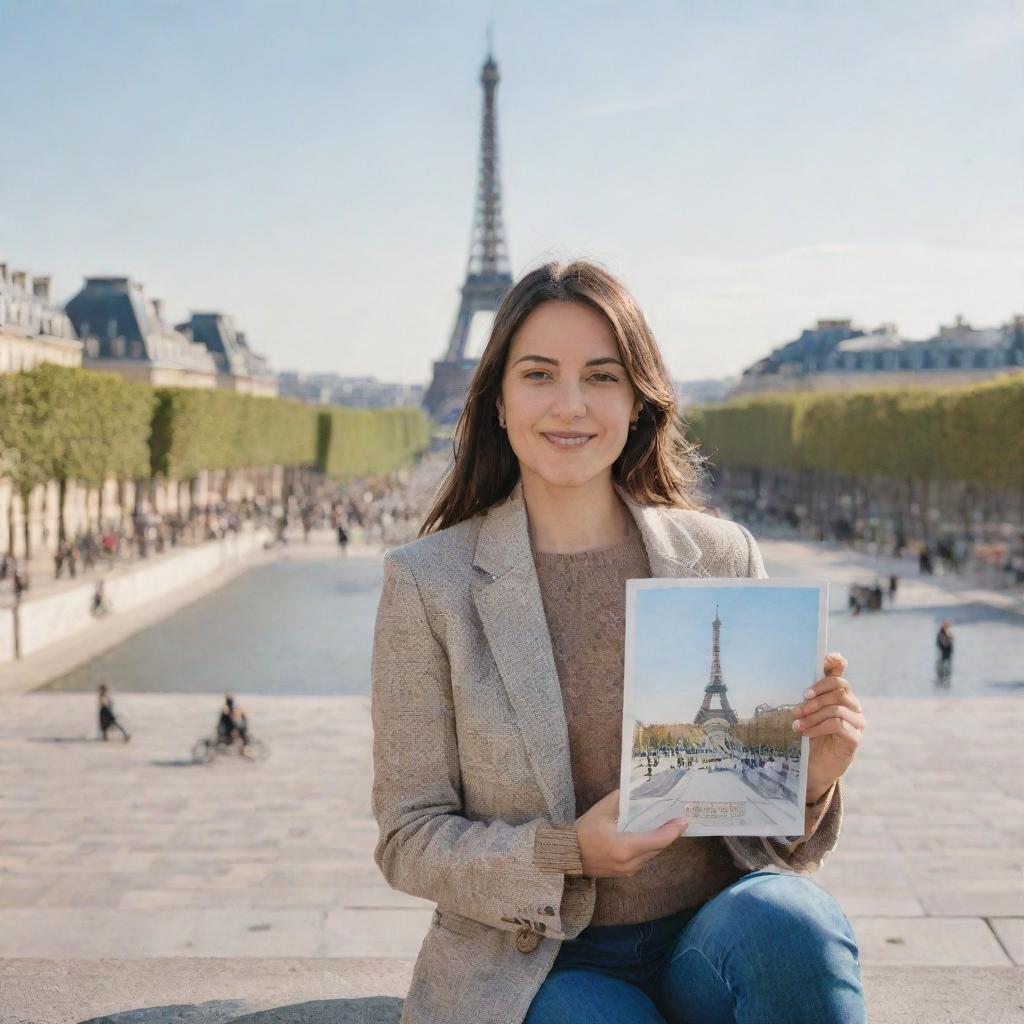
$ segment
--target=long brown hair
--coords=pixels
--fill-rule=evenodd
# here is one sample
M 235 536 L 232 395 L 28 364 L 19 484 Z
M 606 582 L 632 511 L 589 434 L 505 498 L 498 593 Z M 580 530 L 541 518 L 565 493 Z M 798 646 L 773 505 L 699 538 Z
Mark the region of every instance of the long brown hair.
M 489 339 L 468 388 L 465 404 L 455 428 L 455 460 L 444 478 L 434 504 L 419 531 L 420 536 L 455 525 L 496 504 L 510 493 L 520 476 L 518 460 L 498 419 L 496 406 L 513 337 L 531 310 L 548 300 L 579 302 L 596 310 L 608 321 L 615 335 L 626 372 L 643 405 L 635 430 L 630 430 L 623 450 L 612 466 L 612 477 L 639 503 L 699 509 L 697 490 L 703 472 L 696 448 L 684 437 L 678 417 L 674 389 L 651 331 L 640 308 L 625 286 L 603 267 L 584 259 L 564 264 L 553 260 L 529 272 L 507 292 L 496 314 Z

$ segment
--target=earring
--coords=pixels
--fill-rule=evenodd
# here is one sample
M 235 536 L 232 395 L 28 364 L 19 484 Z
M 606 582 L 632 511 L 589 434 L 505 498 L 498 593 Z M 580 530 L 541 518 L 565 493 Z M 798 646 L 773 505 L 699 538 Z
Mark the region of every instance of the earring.
M 503 417 L 499 416 L 499 424 L 502 429 L 506 429 L 506 425 L 505 421 Z
M 638 418 L 631 421 L 629 430 L 634 431 L 637 429 L 637 424 Z

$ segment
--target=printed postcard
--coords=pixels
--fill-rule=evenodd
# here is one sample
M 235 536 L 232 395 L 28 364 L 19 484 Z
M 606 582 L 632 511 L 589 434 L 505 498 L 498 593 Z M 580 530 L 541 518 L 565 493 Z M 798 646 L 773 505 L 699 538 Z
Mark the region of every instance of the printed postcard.
M 792 730 L 792 709 L 803 701 L 803 691 L 822 676 L 825 653 L 828 582 L 804 579 L 653 579 L 627 580 L 623 742 L 621 772 L 619 830 L 647 831 L 679 816 L 690 822 L 683 837 L 734 835 L 796 837 L 803 834 L 808 740 Z

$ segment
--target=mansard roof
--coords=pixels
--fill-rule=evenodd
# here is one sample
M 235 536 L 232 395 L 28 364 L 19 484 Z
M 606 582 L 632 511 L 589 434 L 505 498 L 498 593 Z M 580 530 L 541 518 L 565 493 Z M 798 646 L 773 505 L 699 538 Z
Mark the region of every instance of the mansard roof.
M 189 321 L 178 325 L 177 329 L 206 347 L 210 352 L 220 373 L 237 376 L 264 377 L 272 376 L 268 361 L 250 350 L 244 333 L 237 329 L 231 316 L 218 312 L 193 312 Z
M 50 294 L 50 276 L 31 276 L 25 271 L 12 269 L 0 253 L 0 331 L 29 338 L 42 337 L 59 339 L 73 344 L 77 339 L 72 323 L 63 310 L 52 301 Z
M 997 328 L 975 329 L 958 317 L 954 325 L 941 327 L 937 334 L 925 340 L 901 339 L 894 324 L 885 324 L 869 333 L 853 328 L 849 321 L 819 321 L 816 328 L 803 331 L 799 338 L 776 349 L 744 370 L 743 377 L 755 377 L 774 374 L 797 375 L 840 369 L 859 370 L 938 369 L 1024 365 L 1024 318 L 1017 317 L 1010 323 Z
M 182 333 L 171 328 L 162 321 L 157 304 L 146 298 L 142 285 L 121 276 L 87 277 L 84 287 L 67 303 L 66 310 L 80 336 L 86 340 L 86 351 L 91 358 L 134 359 L 177 366 L 190 371 L 215 374 L 215 364 L 209 353 Z

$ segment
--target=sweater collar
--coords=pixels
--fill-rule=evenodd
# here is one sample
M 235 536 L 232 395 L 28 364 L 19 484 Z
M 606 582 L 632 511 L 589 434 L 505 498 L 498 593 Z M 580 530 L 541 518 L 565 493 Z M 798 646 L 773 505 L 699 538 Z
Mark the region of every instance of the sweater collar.
M 526 507 L 521 477 L 508 496 L 485 512 L 475 548 L 473 564 L 496 580 L 514 567 L 533 562 Z M 632 515 L 640 531 L 648 555 L 652 577 L 672 577 L 686 575 L 701 557 L 701 551 L 674 508 L 638 503 L 619 483 L 612 483 L 616 491 Z

